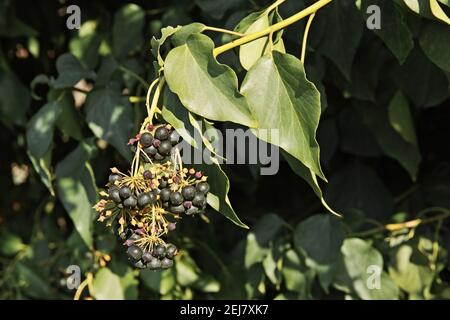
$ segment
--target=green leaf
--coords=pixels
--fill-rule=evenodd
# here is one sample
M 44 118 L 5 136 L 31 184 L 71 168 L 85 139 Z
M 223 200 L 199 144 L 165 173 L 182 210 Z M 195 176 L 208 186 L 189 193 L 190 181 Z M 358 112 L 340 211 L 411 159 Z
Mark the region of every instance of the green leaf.
M 184 255 L 180 255 L 175 264 L 176 275 L 177 283 L 183 286 L 189 286 L 193 284 L 200 279 L 200 272 L 197 265 L 193 259 L 189 255 L 186 251 Z
M 320 166 L 319 155 L 319 147 L 315 136 L 321 112 L 320 103 L 320 95 L 313 83 L 307 80 L 300 60 L 290 54 L 283 54 L 275 51 L 270 55 L 264 55 L 248 72 L 241 87 L 241 91 L 247 99 L 253 114 L 259 124 L 257 129 L 253 130 L 256 136 L 260 139 L 280 147 L 299 160 L 321 178 L 326 180 Z M 272 128 L 278 129 L 278 134 L 273 136 L 266 131 Z
M 285 283 L 287 289 L 298 293 L 297 299 L 311 299 L 311 288 L 313 281 L 314 275 L 314 271 L 311 269 L 307 269 L 301 264 L 300 259 L 296 252 L 292 250 L 287 251 L 284 257 L 283 262 L 283 266 L 282 273 Z
M 99 48 L 102 40 L 99 34 L 98 25 L 98 21 L 94 20 L 88 20 L 83 23 L 78 31 L 78 35 L 70 39 L 69 46 L 70 52 L 81 61 L 85 65 L 92 69 L 95 68 L 100 58 L 99 53 Z
M 95 215 L 92 206 L 97 197 L 97 192 L 92 170 L 87 162 L 94 152 L 95 148 L 92 144 L 82 142 L 80 145 L 57 165 L 56 170 L 58 196 L 73 222 L 76 230 L 87 246 L 91 247 L 93 243 L 93 225 L 92 221 Z
M 86 102 L 86 120 L 89 126 L 97 138 L 104 139 L 113 145 L 126 159 L 130 159 L 130 153 L 127 147 L 127 142 L 131 133 L 132 123 L 132 110 L 129 102 L 126 97 L 122 97 L 119 89 L 113 85 L 111 86 L 95 88 L 88 94 Z
M 450 72 L 450 59 L 448 58 L 450 54 L 450 31 L 449 27 L 442 24 L 432 22 L 434 23 L 427 23 L 421 32 L 419 41 L 420 45 L 424 52 L 431 61 L 440 68 L 446 72 Z
M 304 165 L 297 159 L 293 157 L 285 151 L 282 151 L 283 156 L 287 161 L 292 170 L 299 176 L 306 181 L 313 190 L 316 195 L 320 200 L 323 206 L 331 213 L 337 216 L 342 216 L 332 209 L 328 204 L 324 198 L 316 176 L 312 170 L 308 168 Z
M 335 263 L 339 255 L 339 249 L 344 238 L 344 231 L 342 226 L 336 218 L 328 215 L 315 215 L 300 223 L 295 230 L 294 237 L 294 242 L 297 249 L 305 255 L 305 261 L 306 265 L 314 270 L 318 275 L 320 283 L 323 289 L 328 292 L 328 288 L 331 282 L 335 269 Z
M 355 292 L 360 298 L 365 300 L 380 299 L 390 300 L 393 299 L 398 299 L 399 291 L 397 287 L 383 271 L 383 260 L 382 256 L 377 250 L 372 247 L 370 243 L 360 239 L 355 238 L 345 239 L 341 249 L 342 259 L 334 283 L 337 288 L 346 292 Z M 375 287 L 376 281 L 372 282 L 373 276 L 380 276 L 379 284 L 379 288 Z M 378 274 L 370 270 L 379 270 Z
M 206 36 L 199 34 L 194 34 L 188 37 L 186 44 L 172 49 L 166 57 L 164 73 L 168 84 L 171 90 L 178 95 L 182 103 L 188 110 L 211 120 L 225 121 L 229 121 L 252 127 L 257 126 L 251 115 L 245 98 L 238 92 L 236 75 L 230 67 L 218 63 L 212 54 L 214 44 L 211 39 Z
M 393 281 L 403 290 L 410 294 L 419 296 L 423 295 L 424 290 L 429 289 L 433 282 L 433 272 L 430 268 L 427 260 L 423 255 L 421 260 L 420 257 L 421 254 L 415 250 L 411 244 L 405 244 L 398 247 L 391 252 L 391 256 L 389 268 L 389 274 Z
M 60 109 L 60 113 L 56 122 L 56 125 L 63 133 L 72 138 L 79 141 L 83 140 L 83 137 L 81 123 L 81 116 L 75 108 L 74 103 L 72 96 L 70 92 L 65 92 L 61 98 L 58 103 Z
M 195 34 L 202 33 L 200 32 L 204 31 L 206 26 L 201 23 L 195 22 L 181 27 L 171 38 L 171 43 L 176 47 L 185 44 L 190 35 Z
M 379 145 L 385 154 L 397 160 L 405 170 L 407 170 L 412 179 L 415 180 L 417 175 L 418 168 L 421 160 L 421 156 L 418 148 L 416 144 L 412 144 L 404 140 L 390 124 L 386 109 L 373 106 L 367 106 L 360 109 L 360 111 L 364 118 L 365 123 L 370 130 L 372 131 Z M 404 122 L 408 120 L 403 117 Z
M 27 154 L 31 161 L 34 169 L 38 174 L 40 178 L 43 183 L 47 188 L 52 196 L 55 196 L 55 193 L 52 182 L 53 178 L 53 174 L 51 168 L 52 148 L 48 148 L 50 149 L 40 158 L 35 158 L 28 149 Z
M 152 52 L 153 56 L 157 59 L 159 66 L 161 67 L 165 64 L 160 52 L 161 48 L 166 42 L 166 40 L 182 28 L 181 26 L 174 27 L 168 26 L 169 27 L 162 28 L 161 31 L 161 37 L 157 39 L 156 37 L 152 37 L 151 42 Z
M 445 75 L 441 70 L 428 60 L 420 48 L 416 46 L 416 47 L 408 57 L 405 63 L 396 72 L 394 76 L 397 83 L 402 92 L 417 106 L 423 108 L 438 105 L 447 99 L 449 95 L 448 88 L 448 81 Z
M 408 102 L 402 93 L 399 90 L 394 96 L 391 101 L 388 107 L 389 122 L 396 132 L 401 135 L 403 139 L 413 145 L 417 145 L 417 139 L 413 121 Z
M 363 22 L 359 14 L 355 5 L 355 1 L 351 0 L 342 0 L 338 1 L 334 1 L 320 10 L 320 18 L 327 22 L 323 28 L 325 36 L 320 39 L 317 50 L 334 62 L 334 63 L 345 77 L 349 80 L 352 63 L 354 56 L 363 32 Z M 312 28 L 315 29 L 315 23 L 313 23 Z
M 193 136 L 194 134 L 194 129 L 190 123 L 189 116 L 189 111 L 182 105 L 177 96 L 166 87 L 165 86 L 163 94 L 163 107 L 161 111 L 161 115 L 167 122 L 171 124 L 180 135 L 187 143 L 197 149 L 197 143 Z
M 89 70 L 81 64 L 81 63 L 75 56 L 70 53 L 66 53 L 60 56 L 59 56 L 56 62 L 56 66 L 58 73 L 58 77 L 53 84 L 54 88 L 65 88 L 72 87 L 82 79 L 86 79 L 95 80 L 95 73 Z
M 124 294 L 123 289 L 121 283 L 121 279 L 108 268 L 101 268 L 95 275 L 93 283 L 94 297 L 98 300 L 124 300 Z
M 34 265 L 20 261 L 16 264 L 16 269 L 18 277 L 18 282 L 25 295 L 32 298 L 37 299 L 51 299 L 55 297 L 52 289 L 49 285 L 49 280 L 42 274 L 43 272 L 42 268 L 38 268 Z
M 315 215 L 305 220 L 298 225 L 294 232 L 294 243 L 297 250 L 306 254 L 306 265 L 315 270 L 318 274 L 322 284 L 325 289 L 330 285 L 332 279 L 325 277 L 333 268 L 339 256 L 339 251 L 345 236 L 343 226 L 336 218 L 329 215 Z
M 229 180 L 227 176 L 220 166 L 215 158 L 211 158 L 212 164 L 208 165 L 208 164 L 197 165 L 206 176 L 208 176 L 208 182 L 210 185 L 210 191 L 207 197 L 207 203 L 215 210 L 223 215 L 237 225 L 244 228 L 248 228 L 239 218 L 236 214 L 230 202 L 228 195 L 230 184 Z
M 167 294 L 173 290 L 175 286 L 175 278 L 173 270 L 165 270 L 158 272 L 152 270 L 146 269 L 140 272 L 140 278 L 145 286 L 154 291 L 163 295 Z
M 381 20 L 381 28 L 373 30 L 375 34 L 381 38 L 388 48 L 392 51 L 399 61 L 401 63 L 403 63 L 414 46 L 412 35 L 406 23 L 402 12 L 394 2 L 395 1 L 371 0 L 363 0 L 361 4 L 361 10 L 366 21 L 370 16 L 367 12 L 367 7 L 374 4 L 380 8 Z
M 358 211 L 364 213 L 366 217 L 379 220 L 386 220 L 392 213 L 393 200 L 391 195 L 373 169 L 365 165 L 358 163 L 354 163 L 335 173 L 330 179 L 330 181 L 325 190 L 325 197 L 334 209 L 335 208 L 345 217 L 347 213 Z
M 140 50 L 143 40 L 143 30 L 145 22 L 145 13 L 142 8 L 135 4 L 127 4 L 120 8 L 116 13 L 114 17 L 114 22 L 112 30 L 113 39 L 113 54 L 119 59 L 123 58 L 130 52 Z
M 25 247 L 24 243 L 23 243 L 21 238 L 17 235 L 7 231 L 0 233 L 0 254 L 6 256 L 12 256 L 19 252 L 19 251 Z
M 266 49 L 269 45 L 269 37 L 266 36 L 253 41 L 243 45 L 239 49 L 239 57 L 241 64 L 245 70 L 249 70 L 256 62 L 260 57 L 264 55 Z M 244 34 L 248 34 L 260 31 L 268 28 L 270 24 L 268 12 L 264 11 L 259 15 L 255 16 L 252 13 L 246 20 L 254 17 L 253 22 L 249 24 L 245 30 L 237 30 L 240 32 L 244 32 Z
M 34 157 L 39 159 L 47 152 L 52 144 L 55 124 L 60 113 L 60 109 L 57 101 L 52 101 L 43 106 L 31 119 L 27 125 L 26 137 L 27 143 L 27 148 Z
M 258 12 L 250 14 L 241 21 L 235 29 L 235 31 L 246 34 L 262 31 L 270 26 L 273 19 L 275 23 L 282 20 L 282 19 L 277 12 L 268 12 L 266 9 Z M 257 60 L 265 54 L 270 52 L 271 48 L 268 35 L 266 36 L 250 42 L 239 47 L 239 57 L 241 64 L 245 70 L 249 70 L 251 66 L 255 64 Z M 285 53 L 283 40 L 281 38 L 281 31 L 271 40 L 274 44 L 272 49 Z
M 6 126 L 10 126 L 12 124 L 25 125 L 26 121 L 26 113 L 30 105 L 30 92 L 20 81 L 14 73 L 0 69 L 0 119 Z
M 226 12 L 231 9 L 236 7 L 240 4 L 244 2 L 243 0 L 217 0 L 213 1 L 207 0 L 195 0 L 195 2 L 201 9 L 203 11 L 209 14 L 213 18 L 218 20 L 222 19 Z

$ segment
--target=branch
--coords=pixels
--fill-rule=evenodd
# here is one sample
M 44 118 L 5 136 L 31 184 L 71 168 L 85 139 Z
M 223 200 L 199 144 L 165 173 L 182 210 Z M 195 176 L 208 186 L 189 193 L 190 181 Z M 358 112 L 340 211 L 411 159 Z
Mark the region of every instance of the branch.
M 261 31 L 249 34 L 224 45 L 218 47 L 214 49 L 213 54 L 215 58 L 222 53 L 227 51 L 231 49 L 263 37 L 280 30 L 290 25 L 315 12 L 332 1 L 333 0 L 319 0 L 319 1 L 299 12 L 290 17 L 275 24 Z

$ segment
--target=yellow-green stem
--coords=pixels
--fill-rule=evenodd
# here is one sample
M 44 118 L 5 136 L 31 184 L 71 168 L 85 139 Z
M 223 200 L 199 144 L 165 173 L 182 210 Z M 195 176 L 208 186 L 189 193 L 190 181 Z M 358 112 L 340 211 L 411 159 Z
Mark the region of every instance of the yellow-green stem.
M 213 54 L 215 58 L 222 53 L 239 46 L 244 44 L 255 40 L 280 30 L 290 25 L 315 12 L 332 1 L 334 0 L 319 0 L 319 1 L 299 12 L 290 17 L 275 24 L 261 31 L 249 34 L 249 35 L 242 37 L 224 45 L 218 47 L 214 49 Z
M 307 44 L 307 40 L 310 27 L 313 19 L 314 19 L 315 15 L 315 13 L 312 13 L 309 17 L 306 25 L 303 37 L 302 47 L 301 56 L 300 61 L 301 59 L 302 64 L 304 64 L 306 51 Z

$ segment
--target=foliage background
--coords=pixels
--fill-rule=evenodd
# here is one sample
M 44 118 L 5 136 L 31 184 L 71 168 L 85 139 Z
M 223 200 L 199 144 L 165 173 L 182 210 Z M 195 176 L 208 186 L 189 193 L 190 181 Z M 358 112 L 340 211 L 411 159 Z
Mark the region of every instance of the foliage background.
M 241 229 L 213 210 L 208 212 L 209 224 L 201 219 L 184 219 L 173 241 L 183 250 L 174 269 L 161 272 L 137 271 L 128 266 L 122 246 L 111 231 L 95 221 L 91 207 L 112 166 L 126 167 L 131 156 L 124 143 L 136 130 L 145 113 L 144 101 L 130 102 L 128 96 L 143 96 L 155 72 L 150 51 L 150 38 L 159 36 L 161 27 L 187 24 L 194 21 L 231 29 L 246 15 L 270 5 L 267 1 L 224 0 L 166 1 L 79 1 L 83 24 L 79 31 L 69 31 L 65 25 L 67 1 L 0 1 L 0 112 L 1 140 L 0 173 L 1 189 L 0 214 L 0 299 L 72 299 L 74 292 L 66 288 L 64 271 L 68 265 L 79 264 L 84 275 L 94 273 L 94 298 L 140 299 L 224 299 L 450 299 L 450 280 L 448 216 L 450 203 L 450 114 L 449 109 L 450 31 L 442 16 L 438 20 L 423 2 L 366 0 L 359 1 L 339 0 L 319 11 L 312 24 L 305 65 L 307 76 L 320 89 L 322 113 L 318 134 L 323 169 L 329 181 L 323 188 L 326 201 L 345 216 L 342 221 L 327 213 L 309 186 L 283 160 L 276 176 L 259 176 L 257 166 L 224 166 L 231 183 L 230 196 L 234 209 L 251 230 Z M 298 56 L 305 20 L 284 30 L 283 37 L 287 52 Z M 376 3 L 382 7 L 382 30 L 373 33 L 364 26 L 365 7 Z M 381 290 L 369 290 L 366 285 L 368 265 L 382 265 Z M 418 218 L 429 219 L 417 228 L 387 232 L 380 229 L 379 224 L 400 223 Z M 281 17 L 288 17 L 312 1 L 287 1 L 278 9 Z M 242 81 L 242 70 L 235 50 L 220 56 L 219 61 L 232 65 Z M 229 39 L 219 34 L 208 33 L 217 45 Z M 449 13 L 449 1 L 441 0 L 439 4 L 444 13 Z M 86 79 L 76 91 L 71 91 L 80 79 Z M 104 267 L 105 253 L 113 259 Z M 217 126 L 222 129 L 234 126 L 226 123 Z

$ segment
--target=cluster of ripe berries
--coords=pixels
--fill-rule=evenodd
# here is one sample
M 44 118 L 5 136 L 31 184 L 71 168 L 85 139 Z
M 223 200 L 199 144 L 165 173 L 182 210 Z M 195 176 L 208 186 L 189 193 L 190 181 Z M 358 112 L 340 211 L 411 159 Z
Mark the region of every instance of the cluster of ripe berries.
M 207 202 L 207 197 L 210 187 L 202 172 L 192 169 L 182 168 L 181 157 L 177 148 L 180 138 L 177 132 L 169 125 L 163 125 L 156 127 L 150 124 L 145 131 L 130 140 L 130 144 L 137 149 L 129 175 L 122 173 L 116 168 L 112 168 L 112 173 L 108 178 L 107 191 L 100 194 L 104 197 L 94 207 L 100 214 L 99 221 L 107 221 L 110 226 L 116 223 L 119 236 L 127 247 L 127 255 L 135 267 L 155 270 L 169 268 L 173 265 L 173 259 L 179 250 L 172 244 L 166 244 L 161 237 L 176 229 L 176 221 L 187 215 L 200 214 L 204 212 Z M 143 158 L 147 160 L 140 162 L 135 160 Z
M 141 144 L 142 150 L 147 156 L 141 155 L 141 159 L 146 162 L 154 161 L 159 162 L 163 162 L 170 161 L 170 158 L 173 147 L 179 143 L 181 136 L 169 125 L 164 125 L 155 129 L 153 134 L 149 131 L 153 131 L 154 127 L 153 125 L 149 125 L 146 129 L 150 132 L 139 133 L 135 138 L 129 140 L 129 144 L 133 153 L 137 148 L 137 143 Z
M 158 244 L 154 246 L 151 250 L 145 251 L 140 247 L 136 243 L 142 238 L 139 234 L 139 229 L 131 233 L 131 234 L 125 242 L 128 247 L 127 252 L 129 259 L 137 269 L 138 268 L 142 269 L 147 268 L 153 270 L 167 269 L 173 267 L 173 259 L 178 252 L 177 247 L 173 244 L 169 243 L 165 244 Z

